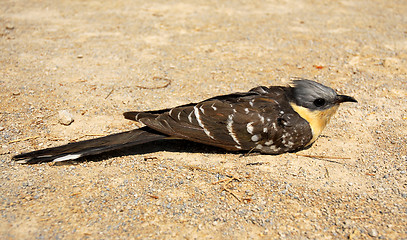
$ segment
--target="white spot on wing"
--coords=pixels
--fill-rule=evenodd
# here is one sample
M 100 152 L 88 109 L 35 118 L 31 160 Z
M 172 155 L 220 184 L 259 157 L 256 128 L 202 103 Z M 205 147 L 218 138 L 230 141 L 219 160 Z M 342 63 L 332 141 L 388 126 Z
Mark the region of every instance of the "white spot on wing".
M 251 138 L 252 141 L 255 142 L 259 141 L 260 140 L 260 136 L 258 135 L 253 135 Z
M 194 106 L 194 111 L 197 121 L 199 125 L 203 130 L 207 136 L 213 139 L 215 138 L 213 137 L 208 129 L 206 129 L 200 118 L 199 108 L 198 110 L 197 106 Z
M 249 122 L 246 127 L 247 127 L 247 129 L 248 133 L 253 134 L 254 127 L 252 126 L 253 122 Z
M 188 119 L 191 124 L 192 122 L 192 115 L 194 112 L 195 111 L 190 111 L 192 112 L 188 115 Z
M 240 145 L 240 143 L 233 129 L 233 122 L 234 124 L 233 119 L 234 115 L 232 114 L 231 113 L 228 117 L 227 124 L 227 126 L 226 126 L 229 133 L 229 134 L 235 142 L 239 145 Z
M 30 159 L 25 159 L 16 161 L 15 162 L 19 164 L 23 164 L 27 163 Z
M 273 140 L 270 140 L 264 143 L 264 144 L 268 146 L 272 145 L 273 144 Z
M 244 110 L 247 115 L 249 113 L 249 109 L 247 108 L 244 109 Z
M 53 162 L 59 162 L 64 161 L 77 159 L 81 157 L 83 155 L 81 154 L 71 154 L 64 156 L 54 159 Z
M 271 151 L 277 152 L 281 149 L 276 147 L 277 146 L 271 145 L 270 148 Z
M 264 122 L 265 118 L 259 114 L 258 113 L 258 117 L 259 117 L 261 122 L 264 124 Z
M 213 105 L 215 104 L 214 102 L 211 106 L 214 111 L 218 110 L 216 109 L 218 108 Z
M 205 111 L 202 104 L 199 108 L 204 115 L 205 113 Z

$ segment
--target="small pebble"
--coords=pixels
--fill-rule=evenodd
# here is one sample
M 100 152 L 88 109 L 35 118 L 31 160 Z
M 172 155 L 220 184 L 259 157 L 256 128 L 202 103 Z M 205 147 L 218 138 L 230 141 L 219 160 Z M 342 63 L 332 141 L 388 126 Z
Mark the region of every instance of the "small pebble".
M 250 196 L 254 195 L 254 192 L 250 190 L 247 190 L 245 191 L 246 195 Z
M 5 30 L 13 30 L 15 27 L 13 25 L 9 24 L 7 24 L 5 28 L 7 29 Z
M 67 126 L 71 124 L 74 120 L 72 114 L 70 113 L 66 110 L 62 110 L 60 111 L 59 112 L 59 118 L 58 120 L 60 124 Z

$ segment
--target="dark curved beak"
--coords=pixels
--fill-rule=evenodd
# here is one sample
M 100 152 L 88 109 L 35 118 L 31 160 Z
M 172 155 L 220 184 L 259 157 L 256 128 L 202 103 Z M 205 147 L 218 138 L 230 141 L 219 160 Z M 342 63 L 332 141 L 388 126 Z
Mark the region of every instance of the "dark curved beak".
M 338 103 L 349 102 L 356 102 L 358 101 L 354 98 L 346 95 L 338 95 L 336 101 L 336 103 L 340 104 Z

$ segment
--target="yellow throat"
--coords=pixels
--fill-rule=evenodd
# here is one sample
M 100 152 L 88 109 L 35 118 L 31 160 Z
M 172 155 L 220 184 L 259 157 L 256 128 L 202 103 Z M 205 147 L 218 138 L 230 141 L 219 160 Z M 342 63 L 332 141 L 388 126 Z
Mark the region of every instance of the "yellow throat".
M 303 118 L 309 123 L 312 131 L 313 137 L 309 143 L 306 145 L 309 145 L 313 143 L 319 136 L 337 110 L 339 106 L 340 105 L 336 105 L 332 107 L 325 110 L 321 111 L 316 110 L 312 111 L 304 107 L 299 106 L 294 103 L 290 103 L 290 104 L 295 111 Z

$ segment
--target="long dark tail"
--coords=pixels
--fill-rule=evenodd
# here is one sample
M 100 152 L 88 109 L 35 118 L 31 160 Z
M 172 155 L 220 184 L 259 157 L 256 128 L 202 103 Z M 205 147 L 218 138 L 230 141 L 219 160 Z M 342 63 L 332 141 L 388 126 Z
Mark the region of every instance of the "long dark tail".
M 94 139 L 71 143 L 64 145 L 21 154 L 14 156 L 13 159 L 19 163 L 26 163 L 31 164 L 43 162 L 51 162 L 49 161 L 58 162 L 72 160 L 91 155 L 95 155 L 106 152 L 133 146 L 149 142 L 167 138 L 167 136 L 157 132 L 147 127 L 133 130 L 110 135 Z

